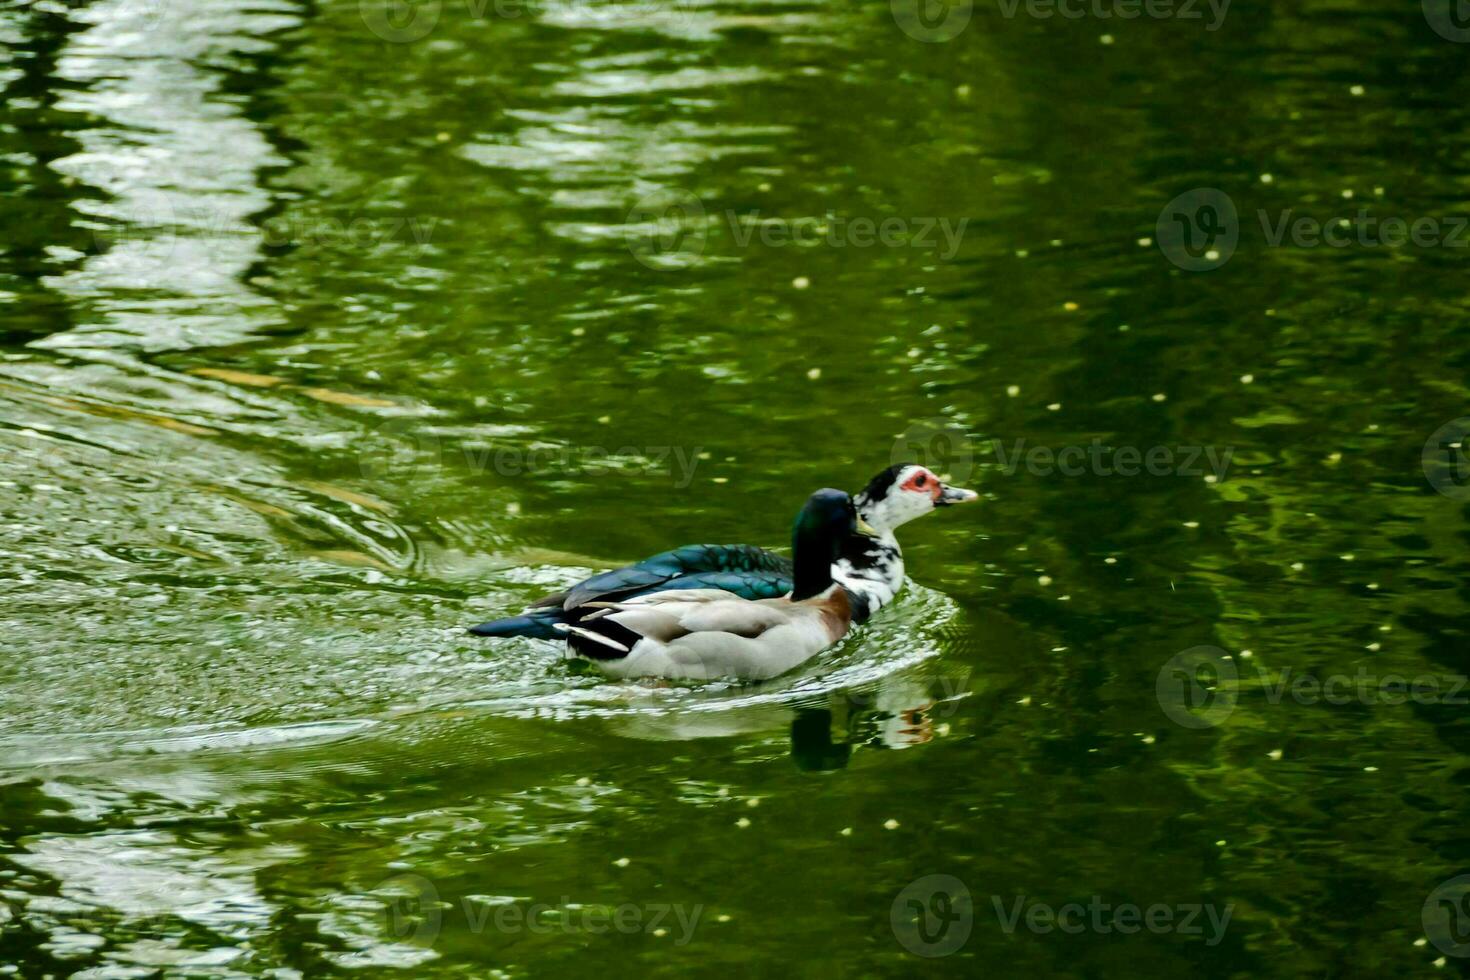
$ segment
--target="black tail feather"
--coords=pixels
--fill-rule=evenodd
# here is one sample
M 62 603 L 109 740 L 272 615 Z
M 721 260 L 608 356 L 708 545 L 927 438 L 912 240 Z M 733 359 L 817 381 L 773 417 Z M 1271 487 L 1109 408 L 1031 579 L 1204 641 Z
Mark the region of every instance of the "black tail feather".
M 556 630 L 555 625 L 566 620 L 565 612 L 561 607 L 551 608 L 536 608 L 519 615 L 484 623 L 470 628 L 469 632 L 477 636 L 498 638 L 511 637 L 527 637 L 551 640 L 564 639 L 563 634 Z

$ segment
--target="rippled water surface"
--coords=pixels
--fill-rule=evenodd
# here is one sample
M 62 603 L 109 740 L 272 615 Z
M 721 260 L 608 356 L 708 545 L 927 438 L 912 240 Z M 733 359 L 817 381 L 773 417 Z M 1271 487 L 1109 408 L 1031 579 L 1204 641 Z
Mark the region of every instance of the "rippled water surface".
M 0 9 L 0 971 L 27 977 L 720 975 L 773 968 L 795 975 L 1356 976 L 1461 971 L 1470 960 L 1470 873 L 1466 511 L 1456 420 L 1470 414 L 1466 268 L 1466 39 L 1439 4 L 1235 2 L 1216 16 L 1106 16 L 1115 5 L 949 5 L 691 0 L 361 3 L 354 0 L 44 0 Z M 851 488 L 902 458 L 920 459 L 984 498 L 902 529 L 911 582 L 898 603 L 822 657 L 766 685 L 611 683 L 530 639 L 489 645 L 462 630 L 596 570 L 695 540 L 784 545 L 794 508 L 816 486 Z M 1328 228 L 1431 219 L 1437 240 L 1305 239 L 1285 228 L 1304 216 Z M 1169 922 L 1127 932 L 1111 912 L 1064 930 L 1041 917 L 1070 905 L 1168 910 Z

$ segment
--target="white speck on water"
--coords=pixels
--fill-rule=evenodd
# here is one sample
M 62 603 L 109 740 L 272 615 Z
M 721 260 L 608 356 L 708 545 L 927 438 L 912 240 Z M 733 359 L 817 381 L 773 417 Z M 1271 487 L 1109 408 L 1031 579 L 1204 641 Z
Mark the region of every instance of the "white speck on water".
M 1200 526 L 1198 521 L 1188 521 L 1183 523 L 1183 526 L 1187 528 L 1194 529 L 1198 528 Z
M 1021 390 L 1019 385 L 1008 385 L 1006 389 L 1006 395 L 1009 397 L 1017 397 Z
M 758 807 L 760 804 L 760 798 L 758 797 L 747 798 L 745 802 L 747 807 L 752 808 Z
M 1153 735 L 1145 735 L 1142 740 L 1144 744 L 1150 745 L 1155 744 L 1157 738 Z
M 1104 559 L 1105 564 L 1113 565 L 1117 563 L 1117 558 L 1109 556 Z
M 1018 700 L 1016 703 L 1022 706 L 1030 706 L 1032 702 L 1031 696 L 1027 695 Z
M 711 481 L 717 484 L 724 484 L 729 482 L 729 477 L 714 477 Z
M 1271 173 L 1262 173 L 1259 178 L 1260 182 L 1264 184 L 1269 184 L 1273 182 L 1274 178 Z
M 609 424 L 612 420 L 609 415 L 603 415 L 598 418 L 597 422 L 604 425 Z
M 1137 240 L 1137 244 L 1142 247 L 1148 247 L 1152 245 L 1153 241 L 1151 237 L 1142 237 Z
M 1239 380 L 1243 384 L 1251 384 L 1254 380 L 1253 374 L 1248 373 L 1240 376 Z
M 579 778 L 575 781 L 575 785 L 579 787 L 585 787 L 590 785 L 591 781 L 589 777 L 584 776 Z
M 1213 474 L 1207 474 L 1203 477 L 1203 481 L 1208 484 L 1214 484 L 1218 482 L 1218 477 Z
M 1062 407 L 1062 403 L 1051 403 L 1046 406 L 1048 411 L 1059 411 Z
M 1076 302 L 1070 301 L 1063 302 L 1063 309 L 1068 312 L 1074 312 L 1078 310 L 1079 306 Z
M 1027 258 L 1029 255 L 1029 251 L 1025 249 L 1019 249 L 1014 252 L 1015 257 L 1020 258 Z
M 1369 582 L 1371 583 L 1367 583 L 1366 588 L 1370 590 L 1378 590 L 1380 587 L 1378 583 L 1374 582 Z
M 1206 251 L 1204 256 L 1207 260 L 1212 262 L 1218 260 L 1220 256 L 1219 250 L 1211 249 Z
M 751 821 L 747 817 L 741 816 L 735 823 L 736 826 L 741 829 L 746 829 L 751 825 Z
M 1378 642 L 1374 642 L 1367 644 L 1365 648 L 1370 651 L 1376 652 L 1381 650 L 1381 644 Z
M 1356 84 L 1349 87 L 1349 92 L 1352 96 L 1359 97 L 1365 94 L 1365 89 L 1363 85 L 1359 84 Z
M 806 372 L 806 377 L 810 380 L 818 380 L 821 376 L 822 372 L 820 367 L 813 367 Z
M 723 913 L 716 916 L 716 921 L 722 923 L 727 923 L 731 921 L 731 916 L 728 914 L 723 914 Z
M 847 837 L 851 836 L 852 832 L 852 827 L 844 827 L 838 832 L 842 836 Z
M 810 285 L 810 279 L 805 276 L 798 276 L 792 280 L 791 284 L 794 289 L 801 290 L 807 289 Z
M 1362 771 L 1369 772 L 1378 772 L 1378 767 L 1374 766 L 1366 766 Z
M 1042 575 L 1037 578 L 1038 584 L 1044 587 L 1050 586 L 1053 580 L 1049 575 Z
M 586 328 L 579 326 L 571 329 L 571 335 L 575 337 L 581 337 L 586 335 Z
M 1164 402 L 1167 398 L 1166 394 L 1162 393 L 1154 393 L 1151 397 L 1154 402 Z
M 1345 553 L 1340 556 L 1341 560 L 1346 561 L 1352 561 L 1355 559 L 1355 555 L 1351 553 Z
M 1104 34 L 1099 37 L 1099 42 L 1104 45 L 1112 45 L 1114 42 L 1114 37 L 1110 34 Z
M 620 868 L 627 868 L 631 862 L 629 858 L 625 857 L 621 857 L 612 862 L 614 865 Z
M 1282 749 L 1273 749 L 1267 753 L 1268 757 L 1274 761 L 1278 761 L 1282 758 L 1283 754 Z
M 893 818 L 889 818 L 883 825 L 885 829 L 890 830 L 897 829 L 900 825 L 899 821 Z
M 652 930 L 652 935 L 656 937 L 663 937 L 667 935 L 667 928 L 659 927 Z
M 1353 189 L 1345 189 L 1341 191 L 1341 196 L 1345 199 L 1352 199 L 1354 195 Z M 1340 223 L 1344 225 L 1350 223 L 1345 219 L 1340 219 Z
M 1244 659 L 1250 659 L 1253 655 L 1253 651 L 1249 649 L 1244 649 L 1239 652 L 1239 656 Z
M 1293 562 L 1290 566 L 1291 569 L 1295 571 L 1300 571 L 1304 570 L 1304 563 L 1299 561 L 1297 562 Z

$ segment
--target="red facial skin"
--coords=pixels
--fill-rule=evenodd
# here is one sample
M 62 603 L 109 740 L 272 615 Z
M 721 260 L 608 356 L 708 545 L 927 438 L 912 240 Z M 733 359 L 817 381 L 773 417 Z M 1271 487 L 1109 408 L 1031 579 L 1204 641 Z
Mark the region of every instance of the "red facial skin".
M 926 494 L 937 503 L 940 498 L 943 486 L 940 480 L 930 471 L 921 467 L 900 486 L 901 490 Z

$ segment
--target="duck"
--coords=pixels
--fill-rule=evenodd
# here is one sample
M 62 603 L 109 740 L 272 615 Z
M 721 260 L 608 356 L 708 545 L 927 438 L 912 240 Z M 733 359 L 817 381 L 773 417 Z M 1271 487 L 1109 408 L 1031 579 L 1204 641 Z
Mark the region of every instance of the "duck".
M 730 591 L 715 588 L 675 589 L 644 593 L 620 600 L 595 600 L 573 607 L 555 629 L 565 635 L 568 652 L 586 658 L 611 677 L 704 680 L 723 678 L 765 680 L 786 672 L 842 640 L 853 624 L 853 607 L 847 590 L 833 577 L 833 567 L 849 537 L 860 532 L 853 498 L 843 491 L 827 488 L 812 493 L 792 524 L 793 588 L 783 597 L 750 599 Z
M 665 590 L 718 589 L 752 600 L 783 597 L 793 589 L 793 561 L 769 550 L 745 544 L 696 544 L 665 551 L 637 563 L 595 575 L 533 603 L 519 614 L 472 626 L 469 633 L 488 638 L 525 637 L 547 640 L 561 640 L 559 625 L 568 621 L 569 611 L 592 601 L 624 600 Z M 853 499 L 859 527 L 843 541 L 831 574 L 848 592 L 855 622 L 862 623 L 897 596 L 905 579 L 905 566 L 895 530 L 939 508 L 978 500 L 976 492 L 948 485 L 924 465 L 900 462 L 880 471 Z

